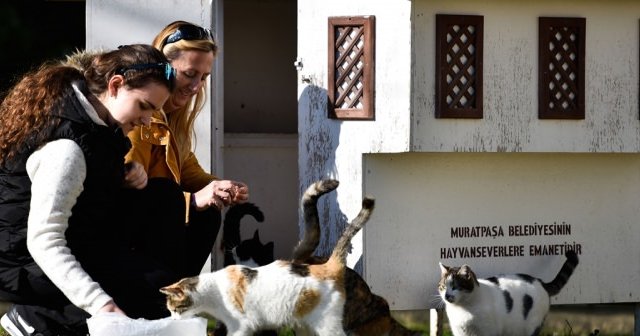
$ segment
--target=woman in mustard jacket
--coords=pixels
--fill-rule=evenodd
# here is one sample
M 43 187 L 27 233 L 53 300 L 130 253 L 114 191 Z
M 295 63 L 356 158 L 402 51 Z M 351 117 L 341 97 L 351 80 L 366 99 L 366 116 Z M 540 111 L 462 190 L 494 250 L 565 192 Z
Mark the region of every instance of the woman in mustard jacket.
M 207 172 L 201 167 L 192 151 L 192 138 L 195 119 L 202 108 L 206 97 L 206 81 L 210 74 L 217 48 L 210 30 L 183 21 L 176 21 L 166 26 L 154 39 L 153 45 L 167 57 L 177 72 L 176 88 L 161 110 L 155 113 L 149 126 L 137 127 L 128 134 L 133 149 L 125 156 L 129 168 L 126 177 L 129 188 L 125 193 L 124 204 L 131 210 L 129 239 L 133 249 L 142 249 L 161 260 L 184 276 L 191 276 L 199 273 L 212 250 L 220 226 L 221 212 L 225 206 L 246 202 L 249 196 L 248 187 L 242 182 L 221 179 Z

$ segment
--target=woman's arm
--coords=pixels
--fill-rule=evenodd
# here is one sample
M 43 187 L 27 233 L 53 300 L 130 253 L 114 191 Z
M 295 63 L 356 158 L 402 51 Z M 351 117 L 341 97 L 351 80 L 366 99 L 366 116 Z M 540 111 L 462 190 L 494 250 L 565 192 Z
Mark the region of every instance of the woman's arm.
M 226 206 L 248 201 L 249 195 L 249 191 L 247 185 L 241 182 L 219 179 L 214 175 L 206 173 L 199 164 L 194 153 L 190 152 L 187 158 L 183 161 L 181 175 L 182 175 L 181 184 L 184 190 L 192 192 L 190 206 L 195 206 L 197 210 L 202 210 L 214 206 L 221 210 Z
M 220 179 L 212 174 L 210 174 L 204 171 L 193 152 L 189 152 L 181 163 L 180 172 L 181 178 L 180 183 L 184 190 L 190 192 L 195 192 L 200 190 L 213 181 Z
M 142 140 L 141 127 L 136 127 L 128 133 L 128 137 L 132 145 L 131 149 L 125 156 L 126 167 L 124 187 L 129 188 L 141 189 L 145 187 L 148 180 L 147 172 L 149 171 L 151 144 Z
M 110 302 L 113 303 L 112 298 L 86 273 L 67 246 L 65 234 L 72 208 L 83 189 L 83 183 L 86 176 L 86 164 L 82 150 L 74 141 L 62 139 L 48 143 L 30 156 L 27 162 L 27 171 L 32 183 L 32 196 L 28 221 L 27 244 L 29 251 L 36 262 L 53 283 L 58 287 L 73 304 L 93 315 Z

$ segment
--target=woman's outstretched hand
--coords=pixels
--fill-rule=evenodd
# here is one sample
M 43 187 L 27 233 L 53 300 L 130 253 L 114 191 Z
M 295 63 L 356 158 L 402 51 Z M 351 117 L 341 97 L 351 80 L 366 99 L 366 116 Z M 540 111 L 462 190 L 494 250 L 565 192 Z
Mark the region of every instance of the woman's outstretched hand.
M 244 203 L 249 200 L 249 190 L 247 185 L 241 182 L 229 180 L 214 180 L 204 188 L 192 195 L 192 201 L 196 207 L 197 210 L 203 210 L 213 206 L 221 210 L 226 206 L 230 206 L 235 204 Z

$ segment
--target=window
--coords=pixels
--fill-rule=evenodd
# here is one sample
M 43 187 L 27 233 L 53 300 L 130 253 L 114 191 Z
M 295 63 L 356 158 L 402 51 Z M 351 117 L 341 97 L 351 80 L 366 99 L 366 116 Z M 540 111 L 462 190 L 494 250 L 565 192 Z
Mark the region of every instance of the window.
M 483 118 L 483 113 L 483 16 L 457 15 L 448 15 L 438 14 L 436 20 L 436 118 Z
M 328 92 L 330 104 L 329 113 L 329 118 L 341 119 L 374 120 L 374 71 L 375 59 L 374 54 L 375 30 L 375 16 L 364 16 L 362 17 L 329 17 L 329 22 Z
M 585 114 L 584 98 L 585 66 L 585 18 L 561 18 L 539 17 L 539 119 L 585 119 Z

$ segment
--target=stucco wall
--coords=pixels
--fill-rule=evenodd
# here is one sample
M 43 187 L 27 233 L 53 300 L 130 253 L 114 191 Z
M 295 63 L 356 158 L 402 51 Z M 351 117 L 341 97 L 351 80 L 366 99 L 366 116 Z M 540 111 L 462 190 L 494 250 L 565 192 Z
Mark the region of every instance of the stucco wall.
M 330 252 L 347 219 L 353 218 L 359 210 L 362 196 L 362 153 L 379 152 L 400 152 L 409 150 L 409 119 L 411 61 L 410 57 L 411 1 L 377 1 L 299 0 L 298 5 L 298 56 L 304 64 L 298 78 L 304 75 L 311 79 L 310 83 L 298 82 L 299 93 L 298 112 L 300 194 L 315 180 L 330 176 L 339 179 L 341 184 L 336 192 L 320 201 L 320 214 L 325 222 L 320 250 Z M 376 19 L 376 70 L 376 121 L 339 121 L 327 119 L 327 62 L 328 16 L 357 16 L 374 15 Z M 352 265 L 359 259 L 361 248 L 361 237 L 354 238 L 354 251 L 349 261 Z
M 300 192 L 319 177 L 332 176 L 342 181 L 338 191 L 320 202 L 320 215 L 326 220 L 321 251 L 330 251 L 346 220 L 354 217 L 364 193 L 377 197 L 378 205 L 371 222 L 364 228 L 364 275 L 376 292 L 388 298 L 393 309 L 424 309 L 433 303 L 442 248 L 462 248 L 478 243 L 486 246 L 516 244 L 526 250 L 526 255 L 504 259 L 451 257 L 452 265 L 467 260 L 475 263 L 481 276 L 513 271 L 531 273 L 548 281 L 563 263 L 563 255 L 530 255 L 531 244 L 583 244 L 582 262 L 575 279 L 553 303 L 632 302 L 640 299 L 630 284 L 637 284 L 640 267 L 636 258 L 624 258 L 628 253 L 638 256 L 637 201 L 640 137 L 638 98 L 639 3 L 630 1 L 493 1 L 489 2 L 430 0 L 400 1 L 360 1 L 343 3 L 335 1 L 299 1 L 298 48 L 304 67 L 299 75 L 311 78 L 311 84 L 299 83 L 299 146 Z M 326 119 L 326 21 L 329 16 L 376 15 L 376 121 L 338 121 Z M 469 14 L 484 15 L 484 118 L 479 120 L 435 119 L 435 14 Z M 538 120 L 537 91 L 538 20 L 540 16 L 586 17 L 585 120 Z M 569 222 L 573 230 L 569 236 L 556 235 L 512 236 L 506 233 L 506 240 L 494 241 L 492 237 L 452 237 L 451 228 L 489 224 L 504 227 Z M 610 283 L 607 274 L 618 271 L 610 260 L 624 260 L 625 273 L 618 282 Z M 357 236 L 350 264 L 357 262 L 363 248 Z M 455 152 L 481 152 L 472 155 Z M 523 152 L 508 155 L 500 152 Z
M 471 1 L 418 0 L 414 2 L 414 47 L 413 89 L 412 150 L 426 152 L 634 152 L 640 151 L 640 126 L 638 110 L 638 54 L 640 2 L 634 1 L 506 1 L 481 2 Z M 479 120 L 435 119 L 435 14 L 484 15 L 484 118 Z M 568 17 L 586 17 L 585 80 L 585 120 L 538 120 L 538 20 L 539 16 Z

